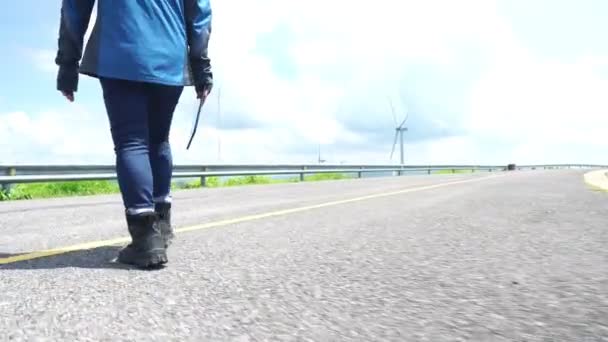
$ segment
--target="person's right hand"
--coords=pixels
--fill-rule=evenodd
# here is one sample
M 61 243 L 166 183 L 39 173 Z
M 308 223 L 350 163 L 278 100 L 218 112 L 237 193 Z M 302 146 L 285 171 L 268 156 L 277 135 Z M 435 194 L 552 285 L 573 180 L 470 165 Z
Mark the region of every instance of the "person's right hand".
M 210 62 L 208 58 L 192 58 L 190 61 L 190 65 L 192 73 L 193 83 L 198 99 L 205 100 L 211 91 L 213 87 L 213 74 L 211 70 Z
M 205 89 L 201 90 L 197 90 L 197 99 L 201 99 L 204 103 L 209 94 L 209 90 L 208 89 Z
M 74 100 L 74 94 L 77 90 L 78 86 L 78 82 L 79 76 L 77 67 L 67 66 L 59 66 L 57 77 L 57 90 L 59 90 L 68 101 L 73 102 Z

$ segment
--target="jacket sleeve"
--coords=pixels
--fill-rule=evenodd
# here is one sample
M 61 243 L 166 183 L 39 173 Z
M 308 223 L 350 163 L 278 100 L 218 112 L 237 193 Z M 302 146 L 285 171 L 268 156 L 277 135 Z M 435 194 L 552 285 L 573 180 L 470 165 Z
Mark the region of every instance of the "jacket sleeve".
M 83 52 L 84 36 L 87 30 L 95 0 L 62 0 L 57 54 L 54 62 L 61 67 L 72 67 L 77 68 Z
M 208 55 L 208 48 L 211 31 L 212 13 L 210 4 L 210 0 L 185 0 L 185 8 L 186 28 L 189 50 L 189 60 L 194 83 L 198 90 L 204 87 L 210 90 L 212 86 L 213 82 L 210 59 Z

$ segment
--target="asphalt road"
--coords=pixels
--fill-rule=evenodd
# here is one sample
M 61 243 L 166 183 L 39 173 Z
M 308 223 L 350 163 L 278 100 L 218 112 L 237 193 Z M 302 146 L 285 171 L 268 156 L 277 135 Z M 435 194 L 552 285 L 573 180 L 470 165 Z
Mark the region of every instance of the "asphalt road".
M 180 233 L 170 251 L 170 261 L 166 268 L 154 272 L 130 269 L 111 262 L 119 247 L 108 246 L 0 266 L 0 341 L 32 340 L 101 341 L 586 341 L 608 341 L 608 194 L 588 190 L 579 171 L 533 171 L 510 173 L 487 179 L 492 174 L 402 177 L 186 191 L 175 194 L 175 222 L 178 227 L 249 217 L 209 228 Z M 0 257 L 126 235 L 119 197 L 113 195 L 86 198 L 0 203 Z M 275 216 L 250 216 L 272 212 Z

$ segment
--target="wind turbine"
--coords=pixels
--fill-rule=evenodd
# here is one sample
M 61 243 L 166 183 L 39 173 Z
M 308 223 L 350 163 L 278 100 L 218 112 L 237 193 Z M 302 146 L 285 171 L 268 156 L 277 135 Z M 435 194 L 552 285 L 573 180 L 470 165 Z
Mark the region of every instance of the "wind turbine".
M 393 104 L 389 97 L 389 102 L 395 125 L 396 125 L 395 130 L 395 135 L 390 158 L 392 160 L 395 149 L 397 142 L 398 137 L 400 141 L 400 164 L 403 165 L 404 163 L 404 157 L 403 136 L 403 132 L 408 131 L 408 128 L 404 126 L 408 118 L 409 114 L 406 108 L 406 115 L 401 124 L 397 125 L 397 120 Z
M 321 151 L 321 144 L 319 144 L 318 147 L 318 163 L 320 164 L 325 162 L 327 160 L 323 159 L 322 160 Z

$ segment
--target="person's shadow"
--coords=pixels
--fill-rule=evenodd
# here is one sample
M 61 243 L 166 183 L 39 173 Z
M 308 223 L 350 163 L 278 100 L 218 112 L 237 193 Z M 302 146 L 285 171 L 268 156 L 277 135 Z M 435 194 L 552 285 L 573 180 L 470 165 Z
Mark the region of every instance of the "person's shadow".
M 122 264 L 115 261 L 117 255 L 122 246 L 105 246 L 92 249 L 70 252 L 53 256 L 47 256 L 29 260 L 12 262 L 7 264 L 0 264 L 0 271 L 5 270 L 40 270 L 49 269 L 72 268 L 107 269 L 123 269 L 125 270 L 138 269 L 132 266 Z M 14 254 L 0 253 L 0 260 L 14 256 L 17 256 L 21 254 Z

